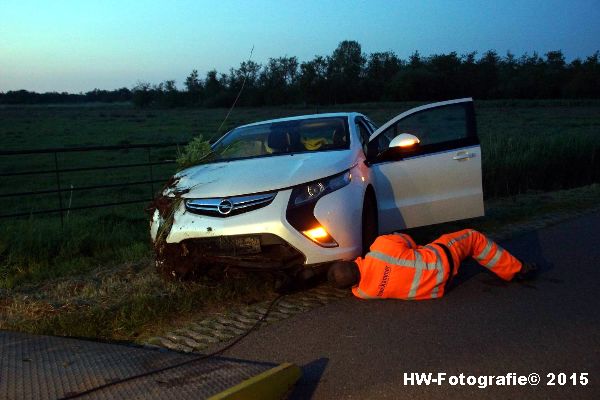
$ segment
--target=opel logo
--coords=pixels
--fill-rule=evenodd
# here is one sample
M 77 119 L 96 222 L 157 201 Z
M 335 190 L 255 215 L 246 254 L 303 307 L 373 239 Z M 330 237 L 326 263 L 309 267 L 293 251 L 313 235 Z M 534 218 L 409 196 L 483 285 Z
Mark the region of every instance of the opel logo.
M 218 208 L 218 210 L 220 214 L 225 215 L 230 214 L 233 209 L 233 204 L 230 200 L 226 199 L 224 199 L 219 203 Z

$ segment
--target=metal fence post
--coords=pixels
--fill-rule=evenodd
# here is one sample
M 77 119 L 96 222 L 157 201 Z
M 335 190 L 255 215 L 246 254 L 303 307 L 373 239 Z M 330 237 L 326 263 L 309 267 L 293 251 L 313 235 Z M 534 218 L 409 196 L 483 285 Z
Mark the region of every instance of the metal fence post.
M 54 154 L 55 166 L 56 180 L 57 192 L 59 203 L 60 212 L 61 224 L 61 229 L 64 229 L 63 208 L 62 202 L 62 198 L 60 182 L 60 174 L 58 166 L 58 162 L 57 153 L 55 150 Z

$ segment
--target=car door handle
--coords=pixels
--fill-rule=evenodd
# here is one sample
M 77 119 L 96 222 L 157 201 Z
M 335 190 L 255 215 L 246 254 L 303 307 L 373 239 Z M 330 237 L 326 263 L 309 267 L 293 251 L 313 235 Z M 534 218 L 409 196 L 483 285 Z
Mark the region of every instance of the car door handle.
M 475 157 L 475 153 L 457 153 L 453 158 L 453 160 L 457 160 L 458 161 L 467 159 Z

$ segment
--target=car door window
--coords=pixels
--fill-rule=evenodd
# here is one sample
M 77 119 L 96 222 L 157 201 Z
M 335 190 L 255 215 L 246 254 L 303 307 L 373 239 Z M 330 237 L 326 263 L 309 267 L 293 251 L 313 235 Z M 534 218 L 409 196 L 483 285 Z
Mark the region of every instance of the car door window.
M 420 141 L 420 152 L 424 153 L 442 148 L 444 143 L 454 143 L 464 141 L 471 141 L 476 138 L 475 129 L 471 122 L 470 114 L 472 111 L 472 103 L 457 103 L 424 110 L 413 114 L 403 118 L 379 134 L 376 140 L 378 152 L 382 152 L 388 149 L 390 141 L 399 134 L 408 133 L 417 136 Z
M 373 132 L 377 130 L 377 127 L 369 118 L 365 117 L 364 120 Z
M 367 150 L 367 146 L 369 139 L 370 136 L 372 132 L 365 126 L 363 120 L 361 119 L 357 119 L 355 124 L 356 126 L 357 131 L 359 134 L 360 139 L 363 149 L 366 155 Z

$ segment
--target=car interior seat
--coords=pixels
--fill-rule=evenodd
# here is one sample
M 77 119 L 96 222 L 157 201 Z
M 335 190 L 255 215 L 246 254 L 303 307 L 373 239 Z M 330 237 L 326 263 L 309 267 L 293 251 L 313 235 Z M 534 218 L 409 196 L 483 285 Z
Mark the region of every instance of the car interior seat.
M 305 149 L 304 145 L 301 140 L 299 132 L 295 129 L 289 129 L 287 135 L 288 133 L 289 142 L 290 144 L 289 151 L 298 152 L 304 151 Z
M 270 132 L 268 137 L 267 144 L 269 148 L 273 149 L 273 152 L 276 153 L 287 152 L 290 147 L 290 139 L 289 135 L 286 131 L 279 129 L 275 129 Z
M 334 129 L 333 138 L 332 136 L 333 141 L 333 145 L 336 147 L 341 147 L 346 145 L 346 134 L 343 128 L 338 127 Z

